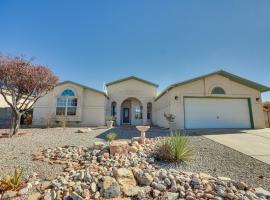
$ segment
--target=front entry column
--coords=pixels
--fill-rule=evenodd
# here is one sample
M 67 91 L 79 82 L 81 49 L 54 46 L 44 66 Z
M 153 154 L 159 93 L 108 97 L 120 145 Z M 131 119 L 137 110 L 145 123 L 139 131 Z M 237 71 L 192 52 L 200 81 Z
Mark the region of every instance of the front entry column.
M 147 125 L 147 103 L 144 102 L 143 105 L 143 125 Z

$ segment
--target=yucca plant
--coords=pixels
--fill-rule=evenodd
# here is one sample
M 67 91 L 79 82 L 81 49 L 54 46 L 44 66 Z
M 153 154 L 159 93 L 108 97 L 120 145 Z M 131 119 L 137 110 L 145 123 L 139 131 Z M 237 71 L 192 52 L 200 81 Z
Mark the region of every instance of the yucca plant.
M 106 139 L 110 142 L 116 139 L 117 135 L 115 132 L 112 132 L 106 135 Z
M 180 132 L 176 132 L 169 134 L 171 135 L 163 139 L 157 147 L 156 153 L 156 157 L 161 160 L 166 161 L 173 162 L 177 165 L 178 165 L 190 159 L 190 158 L 193 154 L 193 150 L 189 142 L 189 137 L 185 135 L 181 135 Z
M 0 178 L 0 187 L 3 193 L 8 190 L 19 190 L 23 183 L 22 179 L 23 175 L 23 169 L 21 169 L 15 168 L 13 172 L 12 176 L 5 174 L 1 180 Z

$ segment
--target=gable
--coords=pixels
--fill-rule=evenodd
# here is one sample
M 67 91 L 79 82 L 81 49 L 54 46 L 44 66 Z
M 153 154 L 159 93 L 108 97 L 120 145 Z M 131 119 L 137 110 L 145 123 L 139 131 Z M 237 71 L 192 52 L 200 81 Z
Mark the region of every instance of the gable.
M 72 81 L 63 81 L 65 82 L 58 83 L 56 87 L 61 86 L 61 87 L 65 86 L 66 87 L 71 86 L 71 87 L 73 86 L 79 89 L 80 91 L 79 87 L 80 88 L 92 91 L 93 92 L 104 95 L 106 97 L 107 97 L 106 93 L 102 91 L 86 86 Z
M 168 87 L 162 92 L 161 92 L 155 100 L 157 100 L 167 92 L 176 87 L 181 86 L 188 85 L 194 82 L 202 80 L 206 80 L 206 84 L 207 84 L 207 80 L 212 79 L 217 83 L 215 84 L 220 84 L 224 81 L 227 83 L 231 81 L 237 84 L 237 85 L 241 85 L 245 87 L 245 88 L 249 88 L 257 91 L 262 92 L 270 91 L 270 88 L 266 86 L 260 84 L 241 77 L 235 75 L 225 71 L 221 70 L 216 72 L 215 72 L 201 76 L 191 79 L 173 84 Z
M 154 83 L 148 81 L 135 76 L 130 76 L 125 78 L 124 78 L 113 81 L 106 84 L 107 87 L 111 85 L 117 84 L 123 82 L 130 80 L 136 80 L 142 82 L 146 84 L 151 85 L 155 87 L 158 87 L 158 85 Z

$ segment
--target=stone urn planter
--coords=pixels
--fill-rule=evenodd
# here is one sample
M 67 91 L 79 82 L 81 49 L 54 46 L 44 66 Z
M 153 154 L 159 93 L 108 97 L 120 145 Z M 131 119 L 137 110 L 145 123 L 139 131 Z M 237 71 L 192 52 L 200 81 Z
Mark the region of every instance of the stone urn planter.
M 116 117 L 114 116 L 109 116 L 106 118 L 106 122 L 107 128 L 113 128 L 114 123 L 116 119 Z
M 113 128 L 114 121 L 106 121 L 107 128 Z
M 170 132 L 175 132 L 177 130 L 176 126 L 176 122 L 169 122 L 169 126 Z
M 141 132 L 141 143 L 144 144 L 145 142 L 145 132 L 149 130 L 150 126 L 136 126 L 137 130 Z

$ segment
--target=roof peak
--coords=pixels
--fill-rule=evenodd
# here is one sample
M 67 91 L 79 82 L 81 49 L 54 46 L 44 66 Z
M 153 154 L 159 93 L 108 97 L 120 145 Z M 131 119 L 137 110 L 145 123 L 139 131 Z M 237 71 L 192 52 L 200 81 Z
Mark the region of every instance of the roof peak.
M 152 82 L 146 80 L 134 75 L 132 75 L 130 76 L 124 77 L 110 82 L 106 83 L 106 86 L 108 86 L 119 83 L 125 81 L 132 79 L 148 84 L 153 86 L 158 87 L 158 84 L 156 84 Z

